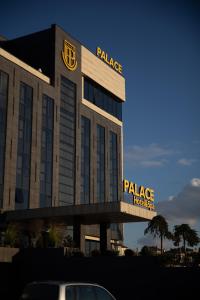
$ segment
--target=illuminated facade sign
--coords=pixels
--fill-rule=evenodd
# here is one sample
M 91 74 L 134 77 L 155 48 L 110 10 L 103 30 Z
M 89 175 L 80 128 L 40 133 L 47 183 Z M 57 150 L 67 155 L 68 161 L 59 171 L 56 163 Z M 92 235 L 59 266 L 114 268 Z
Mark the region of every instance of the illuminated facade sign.
M 150 210 L 154 210 L 155 208 L 153 201 L 154 203 L 154 190 L 150 188 L 146 188 L 143 186 L 138 186 L 136 183 L 128 181 L 129 180 L 123 180 L 123 191 L 129 194 L 132 194 L 133 196 L 133 204 L 134 204 L 148 208 Z
M 110 66 L 116 71 L 121 74 L 122 74 L 122 65 L 111 57 L 109 57 L 109 55 L 99 47 L 97 47 L 96 51 L 96 55 L 102 60 Z
M 76 47 L 70 43 L 66 40 L 64 40 L 63 51 L 61 52 L 62 54 L 63 61 L 66 67 L 71 71 L 75 71 L 77 67 L 76 52 Z

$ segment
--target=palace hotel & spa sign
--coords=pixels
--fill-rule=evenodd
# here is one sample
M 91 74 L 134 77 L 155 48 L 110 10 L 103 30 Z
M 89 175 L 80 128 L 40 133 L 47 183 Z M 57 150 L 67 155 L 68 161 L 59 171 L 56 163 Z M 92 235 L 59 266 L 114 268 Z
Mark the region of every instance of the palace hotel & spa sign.
M 137 205 L 142 206 L 150 210 L 155 210 L 154 201 L 154 190 L 150 188 L 146 188 L 143 186 L 142 185 L 138 187 L 138 186 L 136 183 L 125 180 L 127 179 L 123 180 L 123 192 L 130 194 L 133 196 L 133 204 Z

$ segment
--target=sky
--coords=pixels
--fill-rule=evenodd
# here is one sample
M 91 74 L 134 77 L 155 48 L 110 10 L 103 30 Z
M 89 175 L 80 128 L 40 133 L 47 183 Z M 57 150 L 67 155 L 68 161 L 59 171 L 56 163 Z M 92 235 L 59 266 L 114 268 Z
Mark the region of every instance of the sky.
M 123 75 L 126 80 L 126 101 L 123 107 L 124 135 L 124 178 L 155 190 L 155 204 L 157 212 L 165 217 L 169 223 L 171 229 L 178 224 L 187 223 L 200 234 L 200 83 L 200 1 L 190 0 L 139 0 L 107 1 L 85 0 L 69 1 L 65 0 L 49 1 L 13 1 L 1 1 L 0 34 L 10 39 L 47 28 L 56 23 L 77 39 L 94 53 L 98 45 L 123 65 Z M 147 222 L 126 224 L 124 229 L 125 245 L 134 249 L 140 248 L 145 244 L 156 245 L 157 241 L 148 236 L 144 236 L 144 230 L 147 226 Z

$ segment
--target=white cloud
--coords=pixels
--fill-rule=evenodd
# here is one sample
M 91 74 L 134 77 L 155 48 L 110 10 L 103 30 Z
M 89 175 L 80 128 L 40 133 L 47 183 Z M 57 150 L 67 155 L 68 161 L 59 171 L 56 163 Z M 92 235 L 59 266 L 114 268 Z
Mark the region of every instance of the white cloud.
M 166 158 L 174 153 L 172 150 L 162 147 L 156 144 L 149 144 L 151 145 L 143 146 L 138 146 L 138 145 L 127 147 L 124 154 L 125 162 L 128 165 L 138 165 L 142 167 L 161 167 L 165 165 L 168 161 Z
M 196 187 L 200 187 L 200 179 L 198 178 L 193 178 L 190 183 L 191 183 L 192 186 Z
M 178 160 L 178 164 L 182 165 L 183 166 L 190 166 L 195 162 L 197 161 L 194 159 L 189 159 L 183 158 Z
M 172 194 L 170 197 L 169 195 L 168 201 L 172 201 L 174 198 L 174 196 Z
M 163 215 L 167 220 L 169 224 L 169 229 L 173 230 L 172 229 L 174 225 L 183 224 L 183 223 L 190 224 L 194 229 L 195 224 L 197 226 L 200 219 L 200 178 L 193 178 L 182 190 L 179 194 L 174 196 L 172 195 L 166 200 L 158 202 L 156 206 L 157 213 Z M 137 240 L 138 245 L 143 246 L 145 245 L 150 246 L 156 246 L 160 247 L 160 240 L 158 237 L 154 238 L 151 234 L 146 234 L 148 235 L 143 236 Z M 164 248 L 169 249 L 173 247 L 173 243 L 169 240 L 165 239 L 164 242 Z
M 186 185 L 183 189 L 178 195 L 171 197 L 167 200 L 158 202 L 156 206 L 158 214 L 159 214 L 163 215 L 166 219 L 175 225 L 177 224 L 184 223 L 189 223 L 190 225 L 194 225 L 199 219 L 200 221 L 200 179 L 198 178 L 193 178 L 188 185 Z
M 166 160 L 156 160 L 158 161 L 154 160 L 151 160 L 147 161 L 141 161 L 141 165 L 144 167 L 162 167 L 166 162 Z

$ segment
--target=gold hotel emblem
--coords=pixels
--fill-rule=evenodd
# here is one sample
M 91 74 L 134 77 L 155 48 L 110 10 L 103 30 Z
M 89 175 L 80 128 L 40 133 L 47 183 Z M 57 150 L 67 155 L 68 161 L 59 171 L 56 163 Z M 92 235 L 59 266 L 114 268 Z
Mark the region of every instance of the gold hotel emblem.
M 76 70 L 77 66 L 76 53 L 76 47 L 70 43 L 66 40 L 64 40 L 64 45 L 62 53 L 62 56 L 64 63 L 69 70 L 72 71 Z

